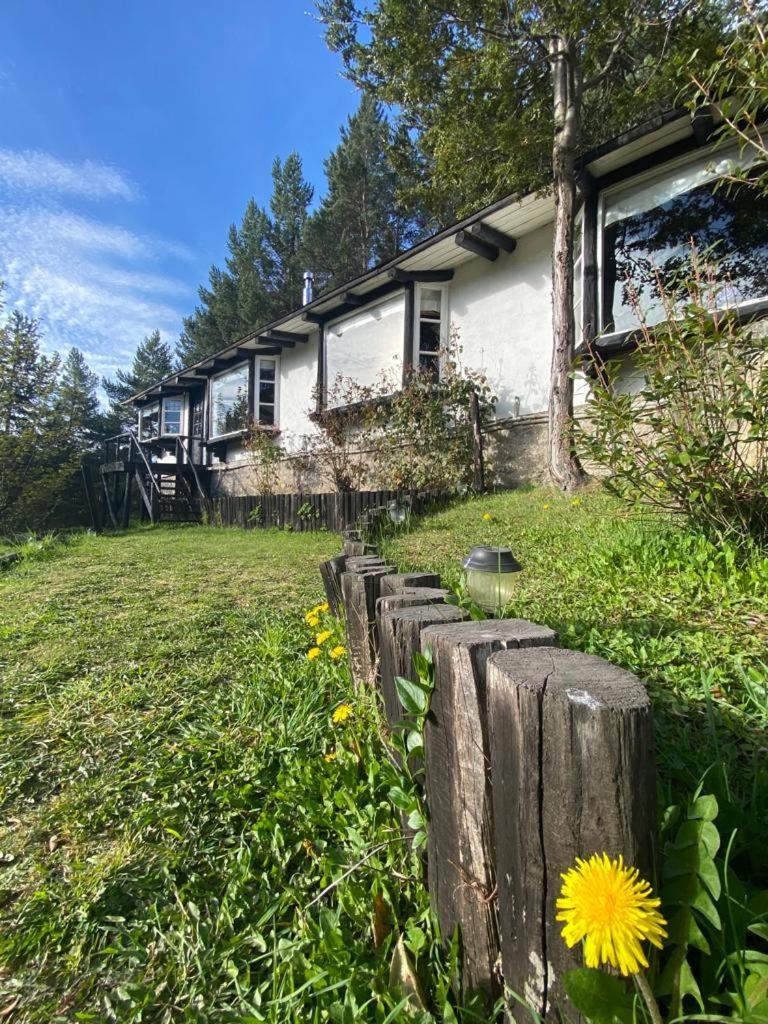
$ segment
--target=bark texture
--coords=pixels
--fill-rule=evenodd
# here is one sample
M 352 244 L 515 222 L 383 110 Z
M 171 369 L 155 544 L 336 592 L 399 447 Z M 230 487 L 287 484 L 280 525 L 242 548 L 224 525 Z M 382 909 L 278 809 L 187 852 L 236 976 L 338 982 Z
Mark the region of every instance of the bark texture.
M 568 1002 L 562 983 L 565 971 L 583 965 L 580 949 L 568 950 L 555 917 L 562 873 L 574 864 L 575 858 L 605 852 L 614 857 L 621 854 L 647 878 L 654 878 L 655 772 L 651 705 L 644 687 L 635 676 L 595 656 L 555 648 L 499 652 L 488 661 L 489 730 L 502 963 L 505 984 L 523 996 L 546 1021 L 560 1021 L 560 1011 L 566 1009 L 569 1021 L 582 1019 Z M 519 1006 L 510 1007 L 511 1016 L 522 1023 L 530 1020 L 529 1011 Z
M 486 697 L 486 664 L 491 654 L 502 649 L 535 646 L 551 646 L 558 641 L 553 630 L 524 620 L 506 619 L 430 626 L 422 631 L 422 650 L 431 649 L 434 663 L 435 685 L 425 731 L 426 795 L 430 821 L 428 847 L 430 897 L 446 943 L 459 925 L 463 950 L 462 981 L 465 990 L 482 991 L 491 1000 L 500 994 L 499 945 L 496 897 Z

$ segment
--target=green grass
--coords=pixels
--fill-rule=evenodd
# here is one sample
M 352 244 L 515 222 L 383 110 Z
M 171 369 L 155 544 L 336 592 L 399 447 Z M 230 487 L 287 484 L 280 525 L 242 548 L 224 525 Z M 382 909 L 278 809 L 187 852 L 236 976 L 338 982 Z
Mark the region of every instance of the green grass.
M 144 529 L 113 537 L 81 537 L 34 552 L 0 577 L 0 1019 L 29 1024 L 82 1021 L 157 1022 L 378 1022 L 404 1020 L 388 981 L 394 939 L 402 933 L 433 1013 L 422 1021 L 446 1020 L 450 969 L 439 950 L 419 861 L 404 847 L 389 792 L 400 780 L 386 755 L 373 695 L 353 693 L 344 660 L 332 661 L 327 652 L 341 637 L 339 624 L 325 618 L 334 633 L 315 662 L 305 656 L 314 639 L 303 613 L 321 599 L 317 563 L 339 549 L 332 535 L 193 528 Z M 509 543 L 525 566 L 512 612 L 554 626 L 568 645 L 603 655 L 636 672 L 649 684 L 655 706 L 661 807 L 687 797 L 705 771 L 722 808 L 717 823 L 723 836 L 739 826 L 731 863 L 745 880 L 766 883 L 768 858 L 765 649 L 768 635 L 768 560 L 759 551 L 743 559 L 657 520 L 634 519 L 601 493 L 574 502 L 533 490 L 477 499 L 428 517 L 387 544 L 401 568 L 438 569 L 451 584 L 459 580 L 458 558 L 474 543 Z M 354 709 L 345 725 L 333 725 L 331 713 L 343 701 Z M 466 1009 L 458 1020 L 478 1020 Z
M 392 934 L 377 948 L 370 933 L 372 912 L 405 926 L 412 955 L 425 975 L 435 978 L 433 934 L 418 862 L 405 850 L 387 793 L 397 778 L 382 751 L 372 699 L 352 694 L 345 665 L 326 654 L 314 661 L 305 659 L 313 638 L 303 611 L 321 598 L 317 563 L 338 547 L 332 536 L 194 528 L 143 530 L 116 537 L 83 537 L 40 561 L 29 561 L 0 578 L 3 686 L 0 695 L 0 1018 L 23 1022 L 90 1021 L 382 1021 L 398 1002 L 387 986 Z M 355 713 L 345 725 L 333 726 L 331 715 L 339 701 L 349 701 Z
M 739 828 L 736 846 L 743 870 L 756 881 L 768 880 L 768 765 L 765 755 L 768 715 L 768 555 L 758 549 L 740 558 L 729 546 L 715 546 L 656 517 L 640 516 L 598 490 L 573 500 L 538 490 L 505 493 L 473 500 L 433 515 L 387 543 L 387 556 L 403 570 L 438 570 L 450 586 L 460 582 L 459 559 L 475 544 L 508 545 L 524 566 L 510 613 L 555 627 L 563 645 L 597 654 L 638 674 L 648 685 L 654 701 L 661 804 L 671 804 L 693 790 L 706 771 L 708 788 L 719 796 L 721 831 Z

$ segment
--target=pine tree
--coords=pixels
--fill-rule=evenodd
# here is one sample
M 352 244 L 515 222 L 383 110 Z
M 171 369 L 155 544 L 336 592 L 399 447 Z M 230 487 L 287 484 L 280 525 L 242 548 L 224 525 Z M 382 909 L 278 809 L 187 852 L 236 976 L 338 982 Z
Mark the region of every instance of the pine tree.
M 66 432 L 80 449 L 91 448 L 103 435 L 105 425 L 96 391 L 99 381 L 98 376 L 91 371 L 82 353 L 78 349 L 73 347 L 63 362 L 56 395 L 55 412 Z
M 160 332 L 156 330 L 146 337 L 137 348 L 129 371 L 118 369 L 114 379 L 105 378 L 101 383 L 110 401 L 110 413 L 114 423 L 115 432 L 132 426 L 134 422 L 134 412 L 120 404 L 137 392 L 170 375 L 175 367 L 171 348 L 161 340 Z
M 270 289 L 272 304 L 272 315 L 276 317 L 299 305 L 301 301 L 305 258 L 304 253 L 304 235 L 308 217 L 308 209 L 313 197 L 313 188 L 303 177 L 302 163 L 298 153 L 292 152 L 283 163 L 276 157 L 272 167 L 273 189 L 270 201 L 271 221 L 268 234 L 273 264 Z
M 306 247 L 309 261 L 322 287 L 334 287 L 376 265 L 393 257 L 416 241 L 425 231 L 425 218 L 405 208 L 399 196 L 406 167 L 401 165 L 398 175 L 392 161 L 394 137 L 380 104 L 369 94 L 364 93 L 357 111 L 342 128 L 340 142 L 324 163 L 328 187 L 319 209 L 311 218 L 308 226 Z M 401 145 L 398 151 L 403 155 L 408 151 Z
M 59 367 L 58 357 L 48 357 L 40 355 L 40 330 L 38 321 L 28 317 L 14 309 L 0 327 L 0 431 L 7 434 L 18 433 L 50 414 L 52 399 Z
M 196 362 L 242 337 L 250 331 L 276 318 L 300 303 L 304 268 L 304 236 L 313 189 L 303 178 L 302 163 L 297 153 L 291 153 L 283 163 L 277 158 L 272 168 L 273 187 L 269 213 L 250 199 L 240 225 L 230 225 L 226 271 L 212 265 L 209 275 L 209 287 L 201 286 L 199 290 L 200 303 L 192 315 L 184 319 L 184 328 L 176 348 L 177 359 L 182 367 Z

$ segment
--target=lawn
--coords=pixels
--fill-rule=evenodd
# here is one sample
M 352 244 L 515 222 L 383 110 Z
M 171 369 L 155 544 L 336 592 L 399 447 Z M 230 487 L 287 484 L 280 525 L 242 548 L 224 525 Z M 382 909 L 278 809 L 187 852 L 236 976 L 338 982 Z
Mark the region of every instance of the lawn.
M 719 798 L 718 826 L 725 837 L 737 828 L 733 860 L 754 883 L 768 884 L 768 675 L 768 555 L 759 549 L 742 556 L 727 545 L 716 545 L 655 516 L 635 513 L 600 490 L 571 499 L 540 490 L 523 490 L 474 499 L 431 516 L 387 543 L 387 556 L 403 570 L 438 570 L 450 586 L 460 583 L 460 559 L 475 544 L 508 545 L 523 565 L 510 613 L 555 627 L 563 645 L 600 655 L 638 674 L 648 686 L 654 701 L 661 807 L 679 802 L 705 777 L 705 788 Z
M 345 664 L 327 653 L 341 637 L 336 623 L 319 659 L 306 660 L 313 636 L 303 612 L 322 598 L 317 564 L 339 546 L 332 536 L 191 527 L 137 531 L 121 536 L 83 537 L 39 561 L 29 561 L 0 577 L 3 687 L 0 693 L 0 1019 L 23 1022 L 90 1021 L 293 1021 L 382 1019 L 398 1002 L 387 990 L 391 940 L 371 935 L 371 913 L 411 922 L 410 949 L 424 961 L 433 954 L 424 894 L 386 795 L 396 778 L 382 752 L 372 700 L 351 694 Z M 331 712 L 343 700 L 354 708 L 348 721 L 334 726 Z M 324 897 L 320 894 L 358 861 L 360 865 Z
M 447 1010 L 451 964 L 444 961 L 427 904 L 421 860 L 405 848 L 389 793 L 401 781 L 384 748 L 374 694 L 353 693 L 344 659 L 329 655 L 342 638 L 339 624 L 321 612 L 318 627 L 308 625 L 304 614 L 321 600 L 317 562 L 339 550 L 332 535 L 166 527 L 113 536 L 84 537 L 35 553 L 0 577 L 0 671 L 0 1020 L 36 1024 L 77 1021 L 162 1022 L 378 1022 L 405 1019 L 388 981 L 394 943 L 401 935 L 431 1008 L 421 1021 L 476 1020 L 467 1009 Z M 725 841 L 732 833 L 731 866 L 753 886 L 768 880 L 765 648 L 768 637 L 768 560 L 760 551 L 743 558 L 656 519 L 639 519 L 599 492 L 571 500 L 532 490 L 474 499 L 422 519 L 387 541 L 387 554 L 403 568 L 438 569 L 449 584 L 459 583 L 459 558 L 475 543 L 509 544 L 524 565 L 512 613 L 555 626 L 565 644 L 602 655 L 640 674 L 654 695 L 661 808 L 687 798 L 702 779 L 721 805 L 717 825 Z M 331 632 L 314 661 L 306 657 L 319 629 Z M 341 703 L 350 709 L 345 722 L 332 718 Z

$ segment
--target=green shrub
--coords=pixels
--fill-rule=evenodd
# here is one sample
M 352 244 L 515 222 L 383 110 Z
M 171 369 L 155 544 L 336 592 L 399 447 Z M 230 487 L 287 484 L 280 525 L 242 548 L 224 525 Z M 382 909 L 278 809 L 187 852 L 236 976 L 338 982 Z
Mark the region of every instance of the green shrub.
M 576 428 L 581 453 L 608 473 L 606 486 L 619 496 L 681 517 L 711 537 L 768 542 L 768 340 L 753 328 L 740 326 L 734 314 L 713 308 L 723 299 L 706 273 L 702 272 L 690 282 L 682 299 L 665 296 L 667 322 L 655 328 L 642 324 L 638 332 L 635 362 L 643 383 L 633 395 L 617 387 L 617 364 L 598 365 L 586 420 Z

